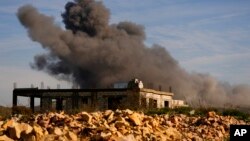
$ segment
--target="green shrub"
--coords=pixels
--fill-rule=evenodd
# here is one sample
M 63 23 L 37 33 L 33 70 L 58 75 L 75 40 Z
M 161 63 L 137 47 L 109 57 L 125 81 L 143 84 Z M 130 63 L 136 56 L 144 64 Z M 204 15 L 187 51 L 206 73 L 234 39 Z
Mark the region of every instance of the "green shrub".
M 170 114 L 172 110 L 173 109 L 167 108 L 162 108 L 160 109 L 150 109 L 145 111 L 145 114 L 150 115 L 156 115 L 154 114 L 158 115 L 165 114 Z
M 188 107 L 177 107 L 173 109 L 172 109 L 174 113 L 180 114 L 184 114 L 189 115 L 190 113 L 193 109 L 194 108 Z
M 233 116 L 237 118 L 238 119 L 245 120 L 245 121 L 249 120 L 249 114 L 236 109 L 226 109 L 222 111 L 222 115 L 225 116 Z
M 195 110 L 195 114 L 193 115 L 200 116 L 206 116 L 208 112 L 213 111 L 217 113 L 220 111 L 216 108 L 212 107 L 207 107 L 209 108 L 196 108 Z
M 176 114 L 189 114 L 192 109 L 191 107 L 177 107 L 175 108 L 167 108 L 155 109 L 151 109 L 145 112 L 146 114 L 150 115 L 154 115 L 154 114 L 158 115 L 165 114 L 171 114 L 169 115 Z
M 170 108 L 152 109 L 147 110 L 143 111 L 148 115 L 156 115 L 167 114 L 171 115 L 176 114 L 181 114 L 190 115 L 190 112 L 193 110 L 195 110 L 194 115 L 195 116 L 206 116 L 208 112 L 213 111 L 217 113 L 218 115 L 227 116 L 232 116 L 238 119 L 243 120 L 249 122 L 250 120 L 250 116 L 247 112 L 243 112 L 239 110 L 235 109 L 226 109 L 210 107 L 206 108 L 199 108 L 185 107 L 177 107 L 172 109 Z

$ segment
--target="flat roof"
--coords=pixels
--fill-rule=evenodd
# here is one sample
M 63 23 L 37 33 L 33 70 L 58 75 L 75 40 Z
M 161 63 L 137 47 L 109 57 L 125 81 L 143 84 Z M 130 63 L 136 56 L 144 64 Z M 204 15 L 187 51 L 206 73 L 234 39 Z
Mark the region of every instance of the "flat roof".
M 147 92 L 161 95 L 166 95 L 173 96 L 174 94 L 170 92 L 160 91 L 155 90 L 153 89 L 141 88 L 140 91 L 143 92 Z
M 107 88 L 89 89 L 47 89 L 29 88 L 16 88 L 13 90 L 13 94 L 15 94 L 19 96 L 35 96 L 39 97 L 43 95 L 43 93 L 50 93 L 71 92 L 75 93 L 73 92 L 124 92 L 133 89 L 123 88 Z M 168 92 L 162 91 L 158 91 L 153 89 L 141 88 L 142 89 L 137 89 L 141 92 L 146 92 L 161 95 L 165 95 L 172 96 L 175 94 Z

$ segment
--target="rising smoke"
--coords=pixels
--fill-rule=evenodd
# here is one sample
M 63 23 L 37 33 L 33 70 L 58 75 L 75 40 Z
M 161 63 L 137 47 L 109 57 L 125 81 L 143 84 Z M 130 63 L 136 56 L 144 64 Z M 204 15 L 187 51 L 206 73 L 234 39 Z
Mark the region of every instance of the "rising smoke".
M 194 73 L 190 74 L 180 67 L 178 63 L 169 53 L 166 49 L 158 45 L 153 45 L 151 48 L 144 45 L 145 35 L 143 26 L 130 22 L 121 22 L 117 24 L 109 24 L 109 11 L 102 3 L 91 0 L 75 0 L 75 2 L 68 2 L 65 7 L 65 11 L 62 15 L 63 20 L 66 29 L 63 29 L 56 25 L 53 18 L 39 13 L 34 7 L 27 5 L 19 8 L 17 15 L 23 26 L 27 28 L 30 38 L 34 41 L 38 42 L 47 50 L 47 54 L 40 54 L 34 57 L 34 62 L 31 68 L 44 71 L 57 78 L 67 80 L 78 84 L 83 88 L 97 88 L 110 86 L 113 82 L 128 81 L 132 78 L 138 78 L 147 83 L 153 81 L 156 85 L 160 85 L 165 89 L 172 85 L 176 98 L 186 99 L 190 105 L 211 105 L 215 106 L 236 105 L 250 105 L 250 88 L 247 86 L 231 86 L 228 84 L 221 83 L 209 75 L 205 74 Z

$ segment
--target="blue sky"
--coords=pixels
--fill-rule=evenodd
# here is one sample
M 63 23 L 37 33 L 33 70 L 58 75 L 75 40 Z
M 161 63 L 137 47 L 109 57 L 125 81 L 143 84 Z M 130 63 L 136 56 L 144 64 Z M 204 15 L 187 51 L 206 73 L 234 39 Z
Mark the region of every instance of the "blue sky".
M 111 15 L 110 23 L 116 23 L 120 21 L 132 21 L 136 23 L 144 25 L 147 36 L 145 44 L 149 46 L 155 43 L 164 46 L 179 63 L 184 68 L 190 72 L 200 72 L 210 74 L 221 81 L 226 81 L 232 84 L 250 84 L 250 27 L 250 1 L 242 0 L 222 0 L 218 1 L 186 0 L 145 0 L 142 2 L 138 0 L 107 0 L 102 2 L 110 9 Z M 64 10 L 64 6 L 67 0 L 55 0 L 51 1 L 47 0 L 27 0 L 23 1 L 17 0 L 0 1 L 0 72 L 0 105 L 11 105 L 13 83 L 16 82 L 18 87 L 30 87 L 32 83 L 35 86 L 40 86 L 41 81 L 52 88 L 56 88 L 57 84 L 61 84 L 61 87 L 67 88 L 72 87 L 70 83 L 56 80 L 43 72 L 39 72 L 31 69 L 29 65 L 33 60 L 34 55 L 45 52 L 38 43 L 31 41 L 27 35 L 26 30 L 21 26 L 16 17 L 17 8 L 26 4 L 31 4 L 44 14 L 54 17 L 55 23 L 63 27 L 60 15 Z

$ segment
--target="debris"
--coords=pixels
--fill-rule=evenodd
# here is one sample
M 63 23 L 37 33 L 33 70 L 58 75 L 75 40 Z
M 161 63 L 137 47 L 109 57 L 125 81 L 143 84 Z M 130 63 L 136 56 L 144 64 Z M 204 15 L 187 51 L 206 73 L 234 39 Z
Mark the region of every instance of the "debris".
M 208 112 L 207 115 L 202 117 L 189 115 L 177 114 L 169 116 L 168 114 L 150 116 L 140 112 L 133 111 L 126 109 L 128 110 L 118 110 L 114 111 L 108 110 L 101 112 L 91 112 L 93 113 L 83 112 L 72 115 L 68 115 L 62 112 L 60 113 L 51 112 L 47 113 L 34 115 L 34 120 L 27 121 L 22 121 L 22 118 L 17 117 L 4 121 L 0 121 L 0 141 L 2 140 L 11 141 L 16 140 L 35 141 L 40 140 L 44 141 L 57 140 L 69 141 L 86 140 L 86 141 L 93 140 L 112 140 L 116 141 L 125 140 L 129 140 L 133 141 L 140 140 L 164 140 L 168 141 L 175 140 L 192 140 L 199 141 L 203 139 L 206 140 L 222 140 L 229 136 L 229 130 L 230 124 L 250 124 L 230 116 L 220 116 L 213 112 Z

